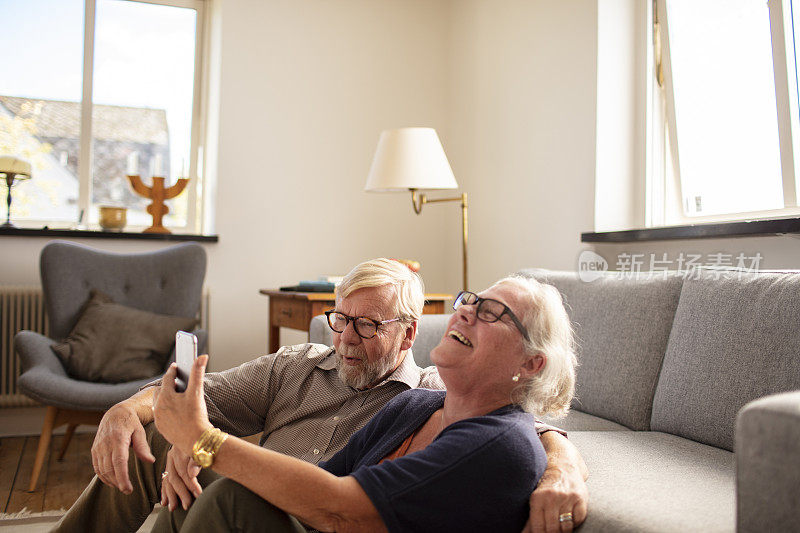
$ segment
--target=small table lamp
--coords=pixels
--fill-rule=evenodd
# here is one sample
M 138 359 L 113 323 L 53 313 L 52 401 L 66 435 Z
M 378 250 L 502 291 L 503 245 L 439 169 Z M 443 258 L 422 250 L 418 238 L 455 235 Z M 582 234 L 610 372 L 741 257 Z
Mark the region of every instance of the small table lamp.
M 10 215 L 12 199 L 12 187 L 16 181 L 28 179 L 32 178 L 31 167 L 29 162 L 13 156 L 0 156 L 0 179 L 4 179 L 7 187 L 7 219 L 5 223 L 0 226 L 0 228 L 13 228 L 15 227 L 10 221 Z
M 428 199 L 425 194 L 417 195 L 418 189 L 455 189 L 459 187 L 434 128 L 403 128 L 382 131 L 366 183 L 365 190 L 369 192 L 411 191 L 414 212 L 420 215 L 423 204 L 441 202 L 460 201 L 462 210 L 462 237 L 463 241 L 462 258 L 463 288 L 467 290 L 468 282 L 467 238 L 468 240 L 467 194 L 463 193 L 458 197 Z

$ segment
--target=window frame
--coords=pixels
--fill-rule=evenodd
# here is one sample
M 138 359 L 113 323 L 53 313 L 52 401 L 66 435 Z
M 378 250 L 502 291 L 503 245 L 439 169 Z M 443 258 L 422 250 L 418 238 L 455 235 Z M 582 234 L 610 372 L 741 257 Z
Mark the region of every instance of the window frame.
M 206 231 L 203 205 L 207 205 L 206 197 L 208 188 L 204 174 L 202 162 L 206 140 L 205 124 L 206 120 L 207 76 L 208 25 L 207 14 L 208 8 L 206 0 L 122 0 L 130 2 L 191 9 L 196 11 L 193 98 L 191 119 L 188 185 L 186 189 L 188 207 L 185 225 L 169 225 L 169 229 L 189 234 L 202 234 Z M 78 154 L 78 213 L 83 213 L 82 226 L 93 228 L 100 226 L 90 216 L 92 205 L 92 128 L 95 27 L 96 23 L 96 0 L 84 0 L 83 59 L 79 149 Z M 26 227 L 41 225 L 57 228 L 65 225 L 64 221 L 55 221 L 42 218 L 15 219 L 16 224 Z M 140 231 L 147 227 L 129 224 L 125 231 Z
M 665 0 L 653 0 L 651 11 L 652 58 L 649 62 L 649 84 L 654 88 L 650 92 L 648 116 L 652 122 L 649 129 L 650 169 L 646 187 L 647 200 L 645 210 L 647 227 L 653 227 L 714 222 L 729 222 L 753 219 L 781 218 L 800 214 L 797 193 L 797 179 L 800 175 L 800 116 L 798 112 L 798 95 L 794 43 L 784 29 L 792 27 L 792 0 L 768 0 L 773 62 L 784 207 L 779 209 L 690 216 L 686 214 L 680 174 L 680 159 L 669 41 L 669 23 Z

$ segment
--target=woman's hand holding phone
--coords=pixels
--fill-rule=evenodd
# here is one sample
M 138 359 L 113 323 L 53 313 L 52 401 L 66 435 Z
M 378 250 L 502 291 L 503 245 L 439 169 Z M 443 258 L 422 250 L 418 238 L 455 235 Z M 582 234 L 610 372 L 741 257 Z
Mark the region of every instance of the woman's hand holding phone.
M 180 330 L 176 335 L 176 364 L 170 368 L 165 376 L 165 382 L 174 376 L 174 391 L 183 393 L 187 388 L 194 369 L 192 393 L 196 398 L 181 398 L 180 404 L 187 404 L 188 409 L 175 409 L 173 403 L 170 392 L 157 395 L 154 410 L 157 427 L 173 445 L 177 439 L 172 436 L 183 429 L 177 419 L 186 417 L 193 418 L 192 411 L 197 411 L 200 416 L 207 425 L 208 421 L 202 394 L 202 376 L 207 358 L 197 362 L 197 336 Z M 168 453 L 161 489 L 161 503 L 173 511 L 179 505 L 187 510 L 194 498 L 198 497 L 202 490 L 196 478 L 200 470 L 188 454 L 174 446 Z M 170 389 L 173 383 L 162 383 L 162 388 Z M 162 396 L 160 407 L 158 403 L 158 396 Z M 197 364 L 202 366 L 193 369 Z

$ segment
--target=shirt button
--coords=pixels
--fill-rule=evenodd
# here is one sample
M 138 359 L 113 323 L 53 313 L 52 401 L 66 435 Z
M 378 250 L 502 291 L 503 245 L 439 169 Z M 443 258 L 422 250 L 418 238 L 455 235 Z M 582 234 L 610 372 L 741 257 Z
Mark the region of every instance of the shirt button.
M 320 452 L 320 450 L 318 449 L 314 449 L 313 452 L 313 454 L 318 455 Z
M 334 416 L 333 419 L 333 421 L 337 421 L 341 418 L 338 416 Z

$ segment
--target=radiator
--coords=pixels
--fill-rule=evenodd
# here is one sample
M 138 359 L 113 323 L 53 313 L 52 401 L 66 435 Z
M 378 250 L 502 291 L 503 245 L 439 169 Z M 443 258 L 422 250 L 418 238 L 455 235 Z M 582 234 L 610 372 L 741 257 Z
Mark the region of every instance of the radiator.
M 21 330 L 32 330 L 48 336 L 49 326 L 46 315 L 41 288 L 33 286 L 0 286 L 0 407 L 13 407 L 37 405 L 37 403 L 17 391 L 17 379 L 21 372 L 21 364 L 13 349 L 13 339 L 16 333 Z
M 21 330 L 30 330 L 49 336 L 49 326 L 45 309 L 41 287 L 33 286 L 0 286 L 0 408 L 30 406 L 39 405 L 35 401 L 20 393 L 17 388 L 17 380 L 21 372 L 21 364 L 13 348 L 13 340 L 16 333 Z M 199 318 L 201 327 L 208 331 L 209 303 L 209 291 L 204 289 Z

